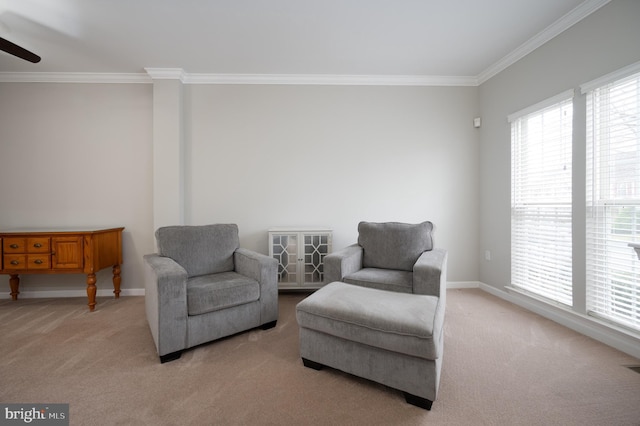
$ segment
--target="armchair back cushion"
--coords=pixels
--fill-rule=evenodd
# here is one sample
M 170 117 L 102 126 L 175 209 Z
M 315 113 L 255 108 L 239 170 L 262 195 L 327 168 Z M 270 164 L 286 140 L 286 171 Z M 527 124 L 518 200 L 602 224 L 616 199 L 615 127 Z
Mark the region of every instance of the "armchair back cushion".
M 433 249 L 432 234 L 433 225 L 430 221 L 426 221 L 418 224 L 411 224 L 392 222 L 382 223 L 360 222 L 358 226 L 358 245 L 363 246 L 363 268 L 393 269 L 397 270 L 412 271 L 414 265 L 422 253 Z
M 155 233 L 157 241 L 159 255 L 172 258 L 186 270 L 189 278 L 197 276 L 233 271 L 234 267 L 233 254 L 239 246 L 238 226 L 234 224 L 214 224 L 198 226 L 169 226 L 159 228 Z

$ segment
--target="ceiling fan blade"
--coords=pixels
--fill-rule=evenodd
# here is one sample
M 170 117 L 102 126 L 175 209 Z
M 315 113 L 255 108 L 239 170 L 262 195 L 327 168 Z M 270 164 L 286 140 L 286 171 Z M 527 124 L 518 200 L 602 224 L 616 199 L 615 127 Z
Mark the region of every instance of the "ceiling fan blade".
M 15 56 L 33 63 L 38 63 L 42 59 L 37 55 L 9 41 L 5 39 L 0 37 L 0 50 L 4 51 Z

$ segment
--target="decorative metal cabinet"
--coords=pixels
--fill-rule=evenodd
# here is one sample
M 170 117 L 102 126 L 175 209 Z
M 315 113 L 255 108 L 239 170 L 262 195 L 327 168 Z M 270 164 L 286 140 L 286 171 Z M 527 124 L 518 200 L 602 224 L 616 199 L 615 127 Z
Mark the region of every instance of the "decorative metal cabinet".
M 273 228 L 268 230 L 269 236 L 269 255 L 278 261 L 278 281 L 280 289 L 316 289 L 322 287 L 324 276 L 323 265 L 324 257 L 331 252 L 332 236 L 332 230 L 324 228 Z

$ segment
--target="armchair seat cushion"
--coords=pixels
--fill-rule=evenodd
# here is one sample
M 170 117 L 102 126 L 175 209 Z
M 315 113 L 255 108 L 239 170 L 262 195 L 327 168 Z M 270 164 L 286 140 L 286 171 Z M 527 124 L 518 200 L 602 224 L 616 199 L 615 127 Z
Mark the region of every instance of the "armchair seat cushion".
M 376 289 L 400 292 L 405 293 L 413 293 L 413 272 L 398 270 L 371 268 L 364 268 L 344 277 L 343 281 L 347 283 Z
M 187 280 L 187 302 L 188 316 L 197 315 L 220 310 L 256 301 L 260 298 L 260 286 L 257 281 L 235 272 L 224 272 L 222 273 L 205 275 L 191 278 Z

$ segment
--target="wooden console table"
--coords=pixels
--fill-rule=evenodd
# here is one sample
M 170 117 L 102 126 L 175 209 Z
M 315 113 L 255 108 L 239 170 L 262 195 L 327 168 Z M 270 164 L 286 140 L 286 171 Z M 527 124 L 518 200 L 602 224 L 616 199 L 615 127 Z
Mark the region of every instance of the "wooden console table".
M 9 274 L 12 300 L 18 300 L 19 274 L 53 274 L 82 273 L 87 274 L 87 288 L 88 304 L 90 311 L 94 310 L 96 303 L 96 272 L 107 267 L 112 267 L 115 298 L 119 298 L 121 281 L 120 268 L 122 261 L 122 233 L 124 227 L 107 229 L 51 231 L 0 231 L 0 274 Z

